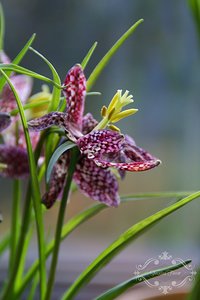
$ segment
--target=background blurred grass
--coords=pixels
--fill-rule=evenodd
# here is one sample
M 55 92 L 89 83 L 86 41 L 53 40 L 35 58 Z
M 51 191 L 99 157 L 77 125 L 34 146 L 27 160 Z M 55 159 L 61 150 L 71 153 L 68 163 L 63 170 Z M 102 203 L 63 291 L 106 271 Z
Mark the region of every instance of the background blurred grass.
M 133 1 L 115 0 L 110 1 L 74 0 L 64 1 L 40 0 L 2 0 L 6 21 L 6 29 L 5 50 L 11 58 L 15 56 L 34 31 L 38 34 L 34 46 L 54 64 L 62 79 L 70 67 L 81 60 L 96 39 L 99 44 L 86 71 L 87 76 L 99 60 L 127 28 L 140 18 L 144 18 L 144 22 L 118 52 L 104 71 L 93 89 L 102 93 L 101 97 L 91 97 L 87 99 L 86 111 L 90 111 L 100 120 L 100 109 L 103 104 L 107 104 L 117 89 L 128 89 L 134 96 L 135 101 L 134 106 L 140 110 L 135 116 L 120 123 L 120 127 L 135 138 L 137 143 L 161 159 L 163 163 L 160 167 L 146 173 L 136 174 L 127 174 L 126 180 L 120 184 L 121 193 L 126 193 L 177 190 L 199 190 L 200 159 L 199 155 L 200 143 L 199 131 L 200 125 L 199 113 L 200 109 L 199 95 L 200 85 L 200 67 L 198 42 L 191 14 L 187 6 L 187 1 L 175 0 L 137 0 Z M 90 256 L 93 247 L 97 247 L 99 252 L 103 246 L 113 239 L 131 224 L 167 205 L 171 201 L 163 201 L 140 201 L 122 206 L 118 209 L 109 209 L 77 230 L 69 240 L 70 246 L 84 244 Z M 151 249 L 161 250 L 180 249 L 181 253 L 188 252 L 200 243 L 199 234 L 200 230 L 199 205 L 198 201 L 169 217 L 144 235 L 133 248 L 146 251 Z M 0 208 L 5 220 L 0 229 L 2 234 L 9 226 L 11 187 L 9 180 L 0 179 L 1 203 Z M 49 70 L 40 59 L 30 52 L 23 61 L 23 65 L 44 74 L 50 74 Z M 68 211 L 69 216 L 93 202 L 78 193 L 71 200 Z M 46 216 L 47 227 L 53 229 L 57 210 L 55 206 Z M 41 82 L 36 82 L 34 88 L 35 93 L 40 88 Z

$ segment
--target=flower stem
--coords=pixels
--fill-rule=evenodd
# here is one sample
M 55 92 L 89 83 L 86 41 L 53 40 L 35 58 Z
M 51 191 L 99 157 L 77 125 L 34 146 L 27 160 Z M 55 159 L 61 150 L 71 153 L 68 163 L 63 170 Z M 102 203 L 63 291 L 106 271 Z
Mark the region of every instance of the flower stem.
M 3 295 L 1 299 L 3 300 L 12 299 L 12 294 L 13 292 L 15 279 L 16 277 L 23 252 L 22 250 L 26 236 L 26 234 L 28 230 L 31 213 L 31 186 L 30 181 L 27 190 L 27 194 L 26 196 L 24 209 L 23 216 L 22 220 L 23 220 L 21 227 L 21 232 L 18 243 L 14 258 L 15 258 L 8 283 L 4 291 Z
M 97 125 L 93 130 L 93 131 L 96 130 L 100 130 L 106 128 L 109 122 L 109 121 L 107 117 L 104 117 Z
M 50 300 L 55 278 L 56 269 L 57 265 L 59 251 L 61 239 L 62 228 L 64 221 L 65 212 L 68 198 L 69 196 L 70 188 L 78 157 L 78 149 L 74 147 L 71 151 L 72 156 L 70 162 L 68 174 L 66 184 L 64 189 L 62 198 L 59 211 L 57 224 L 56 229 L 55 238 L 54 249 L 51 263 L 49 276 L 46 293 L 45 300 Z
M 11 274 L 13 268 L 14 262 L 15 257 L 16 253 L 17 244 L 19 236 L 20 223 L 19 219 L 20 215 L 20 209 L 21 189 L 20 181 L 17 179 L 15 179 L 13 185 L 13 198 L 12 209 L 11 224 L 11 228 L 10 247 L 9 268 L 9 273 Z

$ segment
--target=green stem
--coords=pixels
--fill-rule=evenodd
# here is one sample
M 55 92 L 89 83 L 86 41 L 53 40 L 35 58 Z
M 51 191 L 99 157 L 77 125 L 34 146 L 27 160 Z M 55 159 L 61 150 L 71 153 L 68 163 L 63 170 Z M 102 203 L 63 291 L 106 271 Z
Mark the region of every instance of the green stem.
M 15 279 L 18 271 L 19 265 L 21 260 L 22 252 L 23 247 L 26 236 L 28 230 L 31 213 L 31 186 L 30 181 L 27 190 L 27 194 L 26 196 L 24 209 L 22 221 L 21 232 L 19 239 L 18 244 L 15 255 L 15 259 L 12 270 L 11 271 L 9 280 L 4 291 L 3 295 L 1 299 L 3 300 L 12 299 L 11 295 L 12 295 L 13 292 Z
M 97 125 L 93 130 L 93 131 L 96 130 L 100 130 L 106 128 L 107 124 L 108 126 L 109 121 L 107 117 L 104 117 Z
M 3 238 L 0 243 L 0 254 L 1 256 L 3 252 L 4 254 L 4 252 L 7 248 L 8 246 L 9 248 L 10 239 L 10 235 L 8 234 L 6 234 Z
M 5 28 L 5 22 L 3 10 L 1 2 L 0 4 L 0 50 L 3 50 L 4 46 L 4 42 Z
M 56 228 L 55 239 L 54 247 L 51 264 L 50 269 L 49 277 L 47 286 L 47 290 L 45 298 L 45 300 L 50 300 L 55 278 L 56 269 L 57 265 L 59 250 L 61 241 L 62 225 L 63 227 L 65 213 L 67 202 L 69 196 L 70 188 L 73 177 L 74 171 L 75 171 L 76 163 L 78 156 L 78 150 L 79 149 L 75 148 L 71 150 L 71 152 L 72 156 L 70 162 L 68 174 L 66 184 L 64 189 L 62 198 L 59 211 L 57 224 Z
M 20 221 L 19 222 L 20 215 L 20 208 L 21 190 L 20 181 L 17 179 L 15 179 L 13 185 L 13 198 L 12 209 L 11 224 L 11 228 L 10 247 L 9 268 L 9 273 L 11 274 L 13 268 L 15 257 L 17 247 L 18 237 L 19 239 Z

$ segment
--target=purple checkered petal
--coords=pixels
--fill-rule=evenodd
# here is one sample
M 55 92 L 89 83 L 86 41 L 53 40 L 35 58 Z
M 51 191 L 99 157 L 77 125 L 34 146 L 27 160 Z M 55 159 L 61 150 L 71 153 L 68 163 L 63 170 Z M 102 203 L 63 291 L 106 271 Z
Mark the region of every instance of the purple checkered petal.
M 67 74 L 66 79 L 65 77 L 64 85 L 66 86 L 63 90 L 63 92 L 66 98 L 67 104 L 66 112 L 68 113 L 67 118 L 68 122 L 75 124 L 76 124 L 78 130 L 82 132 L 82 121 L 84 109 L 85 102 L 86 88 L 86 79 L 83 71 L 81 65 L 77 64 L 71 68 Z
M 0 112 L 0 132 L 7 128 L 11 123 L 11 118 L 9 114 L 7 113 Z
M 127 171 L 137 172 L 140 171 L 145 171 L 153 168 L 159 165 L 160 161 L 145 150 L 137 146 L 133 140 L 133 139 L 126 135 L 125 139 L 122 144 L 122 149 L 118 154 L 118 155 L 112 158 L 111 156 L 105 155 L 99 155 L 99 157 L 95 157 L 95 162 L 98 166 L 105 167 L 114 167 L 120 169 L 118 170 Z
M 62 191 L 64 186 L 66 176 L 69 162 L 69 155 L 67 151 L 66 153 L 62 154 L 54 166 L 49 185 L 49 189 L 44 195 L 42 198 L 42 202 L 46 207 L 47 208 L 51 208 L 52 206 L 55 202 L 59 195 Z
M 29 169 L 28 158 L 26 150 L 23 149 L 19 147 L 14 146 L 0 145 L 0 163 L 6 164 L 7 166 L 8 167 L 2 169 L 0 173 L 0 176 L 6 177 L 17 178 L 22 178 L 26 177 L 29 173 Z
M 93 199 L 101 202 L 109 206 L 118 207 L 120 200 L 118 193 L 118 183 L 115 177 L 109 169 L 103 169 L 99 167 L 91 160 L 83 156 L 77 165 L 76 170 L 74 175 L 74 179 L 76 183 L 79 187 L 82 192 L 87 196 Z
M 127 163 L 109 162 L 104 159 L 98 158 L 99 159 L 95 159 L 94 161 L 97 165 L 102 167 L 104 168 L 108 167 L 112 167 L 117 168 L 121 170 L 134 172 L 145 171 L 146 171 L 155 167 L 159 165 L 160 163 L 160 161 L 156 159 L 155 160 L 147 161 L 129 162 Z
M 40 131 L 48 128 L 55 125 L 56 126 L 63 128 L 64 128 L 66 131 L 68 126 L 67 124 L 67 120 L 66 113 L 60 112 L 50 112 L 42 117 L 33 119 L 28 122 L 29 129 L 35 131 Z
M 124 136 L 120 134 L 117 132 L 109 130 L 100 130 L 98 131 L 94 131 L 78 139 L 77 144 L 82 154 L 87 155 L 88 159 L 92 159 L 101 155 L 119 152 L 121 148 L 122 142 L 124 140 Z
M 10 78 L 10 79 L 16 90 L 22 103 L 25 103 L 30 95 L 32 87 L 32 80 L 30 77 L 23 75 L 15 75 Z M 17 107 L 16 100 L 14 95 L 9 85 L 7 84 L 6 84 L 3 89 L 0 102 L 0 111 L 5 112 L 9 112 Z
M 128 159 L 140 162 L 141 161 L 157 161 L 157 158 L 156 158 L 150 154 L 150 153 L 143 149 L 137 146 L 135 142 L 130 136 L 126 135 L 125 138 L 125 140 L 123 146 L 123 150 L 125 155 Z
M 98 123 L 99 122 L 95 119 L 94 118 L 92 114 L 91 113 L 87 113 L 83 118 L 82 127 L 82 131 L 83 135 L 85 135 L 92 131 Z
M 29 121 L 28 124 L 30 130 L 35 131 L 40 131 L 48 128 L 52 126 L 56 126 L 60 127 L 64 129 L 66 134 L 70 140 L 76 142 L 76 137 L 80 137 L 83 135 L 82 134 L 73 124 L 69 123 L 67 118 L 67 114 L 62 112 L 52 112 L 50 113 L 43 116 L 44 117 L 34 119 Z

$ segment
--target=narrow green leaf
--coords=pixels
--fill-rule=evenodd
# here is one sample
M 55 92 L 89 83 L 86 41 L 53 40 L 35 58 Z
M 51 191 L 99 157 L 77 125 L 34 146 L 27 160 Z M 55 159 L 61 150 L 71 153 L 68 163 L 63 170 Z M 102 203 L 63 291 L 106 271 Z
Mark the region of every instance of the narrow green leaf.
M 165 208 L 154 214 L 144 219 L 131 227 L 126 231 L 116 240 L 99 255 L 80 275 L 74 282 L 70 287 L 67 292 L 63 295 L 62 300 L 69 300 L 73 298 L 83 286 L 85 286 L 95 275 L 98 272 L 105 266 L 120 252 L 129 244 L 146 230 L 156 223 L 160 220 L 192 201 L 200 196 L 200 191 L 195 193 L 166 208 Z
M 134 286 L 146 280 L 150 280 L 150 279 L 154 278 L 163 274 L 166 274 L 173 271 L 183 267 L 188 264 L 191 263 L 191 260 L 187 260 L 182 263 L 177 263 L 179 264 L 172 265 L 162 268 L 158 269 L 148 272 L 142 274 L 134 277 L 118 285 L 102 294 L 96 298 L 94 299 L 97 300 L 112 300 L 114 299 L 125 292 L 125 291 Z
M 1 2 L 0 4 L 0 51 L 4 49 L 4 43 L 5 27 L 5 21 L 3 9 Z
M 30 47 L 33 43 L 36 37 L 36 35 L 34 32 L 32 35 L 25 45 L 22 49 L 14 59 L 12 62 L 12 64 L 16 64 L 17 65 L 21 62 L 25 55 L 28 51 Z
M 37 176 L 37 172 L 35 163 L 35 159 L 33 154 L 31 142 L 28 130 L 28 126 L 24 112 L 22 104 L 16 91 L 12 83 L 9 78 L 1 68 L 0 70 L 1 74 L 5 77 L 15 97 L 19 111 L 25 137 L 29 163 L 31 182 L 31 188 L 34 192 L 32 193 L 33 205 L 35 213 L 37 229 L 38 244 L 38 248 L 40 261 L 40 286 L 41 298 L 43 298 L 45 293 L 46 287 L 46 272 L 45 263 L 46 265 L 45 256 L 45 249 L 44 230 L 44 226 L 42 216 L 41 199 L 38 179 Z M 4 299 L 10 298 L 6 295 L 10 293 L 10 289 L 12 284 L 12 280 L 11 280 L 7 287 L 7 288 L 4 294 Z M 13 270 L 13 278 L 15 274 L 14 267 Z M 12 274 L 10 278 L 12 279 Z
M 133 200 L 141 200 L 154 199 L 161 198 L 159 199 L 166 198 L 179 198 L 188 196 L 193 193 L 195 192 L 193 191 L 186 191 L 182 192 L 167 192 L 149 193 L 137 193 L 125 195 L 121 195 L 120 197 L 122 201 L 123 200 L 125 199 L 127 202 L 130 198 L 131 202 Z
M 81 65 L 84 70 L 87 65 L 93 53 L 96 48 L 98 43 L 96 41 L 89 50 L 82 62 Z
M 11 226 L 10 244 L 9 263 L 9 271 L 11 274 L 14 264 L 15 256 L 18 242 L 20 229 L 20 211 L 21 191 L 21 183 L 19 179 L 15 179 L 13 182 L 13 195 L 12 207 Z
M 92 72 L 87 81 L 87 91 L 90 91 L 91 89 L 91 88 L 97 79 L 100 74 L 106 66 L 107 65 L 109 61 L 115 53 L 125 41 L 127 38 L 131 36 L 131 35 L 135 30 L 138 26 L 140 24 L 143 22 L 143 19 L 140 19 L 124 33 L 121 37 L 106 54 L 97 65 L 93 71 Z
M 54 67 L 47 58 L 46 58 L 39 52 L 33 48 L 31 47 L 29 47 L 31 51 L 32 51 L 42 59 L 49 67 L 52 73 L 54 82 L 58 85 L 55 85 L 53 91 L 52 95 L 52 99 L 49 108 L 49 112 L 57 110 L 59 104 L 61 93 L 61 88 L 60 90 L 61 82 L 60 78 L 55 68 Z
M 76 146 L 76 144 L 75 144 L 70 141 L 67 141 L 65 142 L 58 147 L 53 154 L 50 160 L 47 168 L 46 177 L 46 181 L 49 182 L 52 170 L 56 162 L 61 155 L 66 151 Z
M 20 52 L 19 53 L 14 59 L 12 62 L 12 64 L 18 65 L 21 61 L 27 52 L 29 48 L 33 42 L 36 36 L 34 33 L 31 37 Z M 0 78 L 0 89 L 1 91 L 4 85 L 5 85 L 6 81 L 4 77 Z M 6 73 L 8 77 L 11 75 L 12 71 L 10 70 L 11 71 L 7 71 Z
M 27 75 L 34 78 L 44 81 L 53 85 L 60 89 L 62 89 L 62 87 L 63 86 L 59 85 L 51 79 L 48 78 L 44 76 L 30 70 L 14 64 L 0 64 L 0 69 L 3 70 L 8 70 L 23 74 Z
M 102 94 L 99 92 L 88 92 L 87 91 L 86 96 L 99 96 Z
M 22 253 L 18 269 L 17 268 L 17 273 L 15 277 L 14 284 L 15 289 L 17 289 L 19 285 L 20 286 L 22 278 L 23 273 L 25 268 L 26 259 L 28 250 L 32 236 L 33 231 L 33 227 L 30 227 L 25 239 L 24 243 L 23 244 Z

